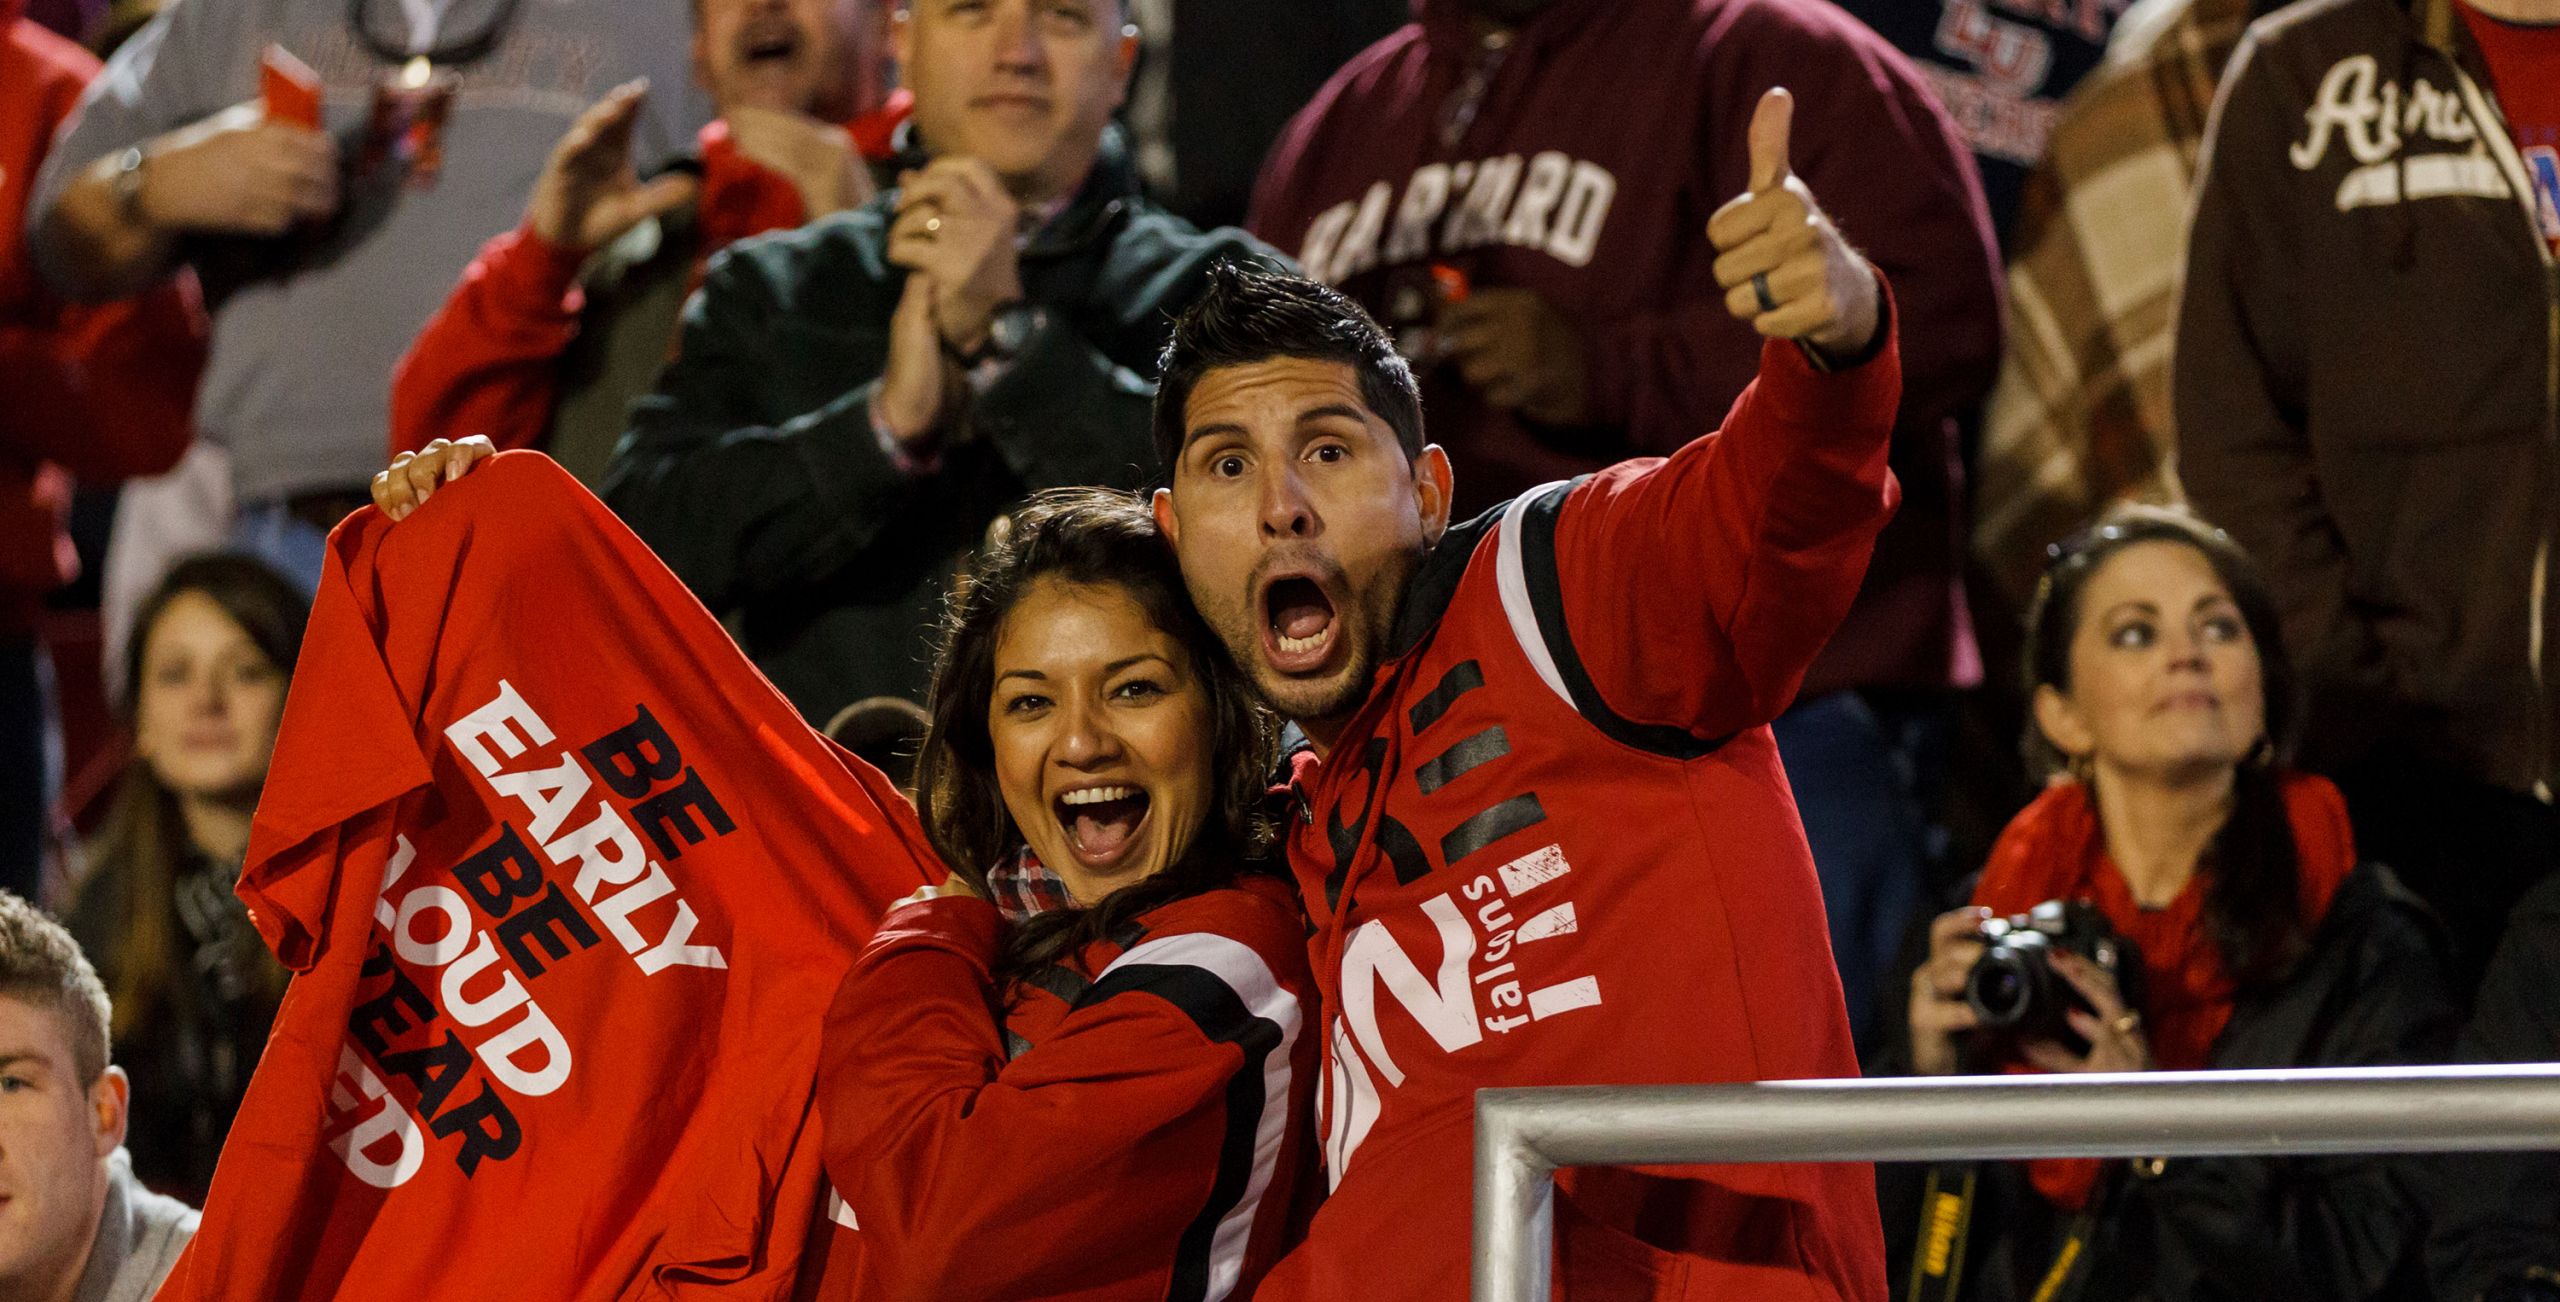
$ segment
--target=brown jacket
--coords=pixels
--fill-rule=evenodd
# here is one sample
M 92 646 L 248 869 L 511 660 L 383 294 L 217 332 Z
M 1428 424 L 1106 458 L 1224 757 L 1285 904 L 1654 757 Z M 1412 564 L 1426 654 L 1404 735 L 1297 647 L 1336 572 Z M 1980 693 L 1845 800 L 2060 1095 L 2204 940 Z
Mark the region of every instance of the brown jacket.
M 2554 748 L 2550 576 L 2560 482 L 2560 271 L 2529 215 L 2531 187 L 2469 36 L 2446 0 L 2306 0 L 2255 24 L 2234 57 L 2215 110 L 2191 239 L 2173 380 L 2182 478 L 2194 503 L 2265 564 L 2308 695 L 2304 760 L 2332 771 L 2369 753 L 2433 762 L 2501 787 L 2551 798 Z

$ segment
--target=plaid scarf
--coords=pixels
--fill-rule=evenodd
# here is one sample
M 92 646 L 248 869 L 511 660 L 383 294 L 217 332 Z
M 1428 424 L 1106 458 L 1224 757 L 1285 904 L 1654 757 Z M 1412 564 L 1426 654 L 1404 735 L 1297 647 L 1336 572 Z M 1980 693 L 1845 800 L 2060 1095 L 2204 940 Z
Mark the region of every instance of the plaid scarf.
M 987 874 L 988 895 L 1006 922 L 1016 924 L 1044 912 L 1078 907 L 1061 878 L 1043 865 L 1027 845 L 1018 849 L 1011 860 L 992 867 Z

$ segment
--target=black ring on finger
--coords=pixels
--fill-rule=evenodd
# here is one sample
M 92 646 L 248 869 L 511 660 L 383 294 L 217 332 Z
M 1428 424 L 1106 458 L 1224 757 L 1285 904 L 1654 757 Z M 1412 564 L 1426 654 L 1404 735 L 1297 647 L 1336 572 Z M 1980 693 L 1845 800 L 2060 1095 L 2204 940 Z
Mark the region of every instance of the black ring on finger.
M 1754 274 L 1750 279 L 1761 313 L 1778 311 L 1779 305 L 1773 295 L 1766 272 Z

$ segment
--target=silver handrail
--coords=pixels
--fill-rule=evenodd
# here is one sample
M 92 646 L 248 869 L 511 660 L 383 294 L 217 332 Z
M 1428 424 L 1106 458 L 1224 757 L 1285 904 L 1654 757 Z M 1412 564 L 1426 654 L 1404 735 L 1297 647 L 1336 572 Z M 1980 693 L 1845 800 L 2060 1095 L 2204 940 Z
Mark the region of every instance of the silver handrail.
M 1588 1165 L 2371 1153 L 2560 1149 L 2560 1064 L 2540 1066 L 2385 1068 L 1777 1082 L 1741 1085 L 1492 1089 L 1478 1091 L 1476 1106 L 1473 1302 L 1548 1302 L 1552 1253 L 1553 1173 L 1559 1167 Z

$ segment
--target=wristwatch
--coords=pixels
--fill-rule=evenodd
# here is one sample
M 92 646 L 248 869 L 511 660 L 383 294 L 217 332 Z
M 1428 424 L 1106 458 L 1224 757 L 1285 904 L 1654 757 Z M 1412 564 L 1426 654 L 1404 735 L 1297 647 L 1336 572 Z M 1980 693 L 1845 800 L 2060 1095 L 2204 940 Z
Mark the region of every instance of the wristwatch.
M 117 159 L 111 184 L 111 194 L 120 217 L 127 223 L 141 223 L 140 196 L 150 154 L 139 144 L 125 150 Z
M 1018 301 L 999 309 L 990 320 L 987 337 L 979 351 L 979 361 L 1012 362 L 1027 347 L 1031 339 L 1046 322 L 1047 316 L 1044 308 Z

